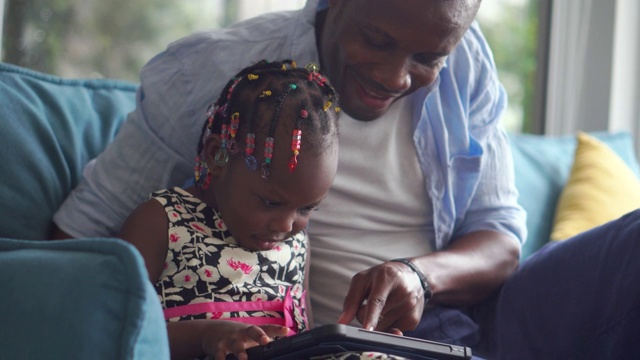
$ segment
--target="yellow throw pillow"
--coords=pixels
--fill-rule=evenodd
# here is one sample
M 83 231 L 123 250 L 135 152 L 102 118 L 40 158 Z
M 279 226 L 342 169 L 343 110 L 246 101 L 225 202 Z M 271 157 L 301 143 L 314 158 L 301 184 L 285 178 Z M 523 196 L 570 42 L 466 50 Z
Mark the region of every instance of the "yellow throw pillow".
M 585 133 L 579 133 L 573 164 L 569 178 L 561 194 L 556 210 L 553 229 L 551 235 L 551 240 L 563 240 L 617 218 L 631 211 L 640 207 L 640 181 L 635 174 L 617 154 L 604 143 L 596 138 Z

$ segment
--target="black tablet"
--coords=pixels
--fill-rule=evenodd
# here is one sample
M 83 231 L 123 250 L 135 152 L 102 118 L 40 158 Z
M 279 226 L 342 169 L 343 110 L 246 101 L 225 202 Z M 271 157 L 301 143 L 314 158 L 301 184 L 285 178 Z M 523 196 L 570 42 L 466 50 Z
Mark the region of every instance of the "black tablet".
M 341 324 L 331 324 L 322 326 L 288 337 L 277 339 L 266 345 L 249 348 L 247 352 L 250 360 L 297 360 L 308 359 L 314 356 L 339 353 L 349 351 L 359 351 L 376 352 L 399 356 L 410 359 L 423 360 L 450 360 L 471 359 L 471 348 L 453 345 L 373 331 Z

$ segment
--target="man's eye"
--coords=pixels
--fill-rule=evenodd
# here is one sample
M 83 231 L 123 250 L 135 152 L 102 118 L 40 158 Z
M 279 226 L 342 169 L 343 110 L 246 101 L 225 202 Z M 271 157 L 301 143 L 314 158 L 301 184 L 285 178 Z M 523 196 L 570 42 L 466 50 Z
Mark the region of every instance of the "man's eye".
M 390 42 L 385 40 L 370 36 L 370 35 L 365 34 L 364 37 L 365 41 L 369 46 L 380 49 L 385 49 L 391 46 Z
M 416 62 L 422 65 L 430 68 L 434 68 L 440 66 L 440 65 L 444 60 L 444 58 L 435 58 L 423 56 L 415 56 L 414 59 Z

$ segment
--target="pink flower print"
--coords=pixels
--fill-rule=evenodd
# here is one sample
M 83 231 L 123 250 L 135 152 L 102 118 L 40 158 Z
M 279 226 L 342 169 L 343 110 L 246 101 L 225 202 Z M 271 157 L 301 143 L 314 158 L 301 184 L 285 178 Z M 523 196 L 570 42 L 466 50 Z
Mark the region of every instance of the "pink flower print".
M 175 205 L 175 209 L 183 213 L 184 213 L 184 207 L 181 205 Z
M 180 219 L 180 214 L 174 211 L 169 211 L 167 214 L 170 221 L 173 222 L 174 222 Z
M 299 299 L 303 291 L 302 285 L 298 283 L 297 283 L 292 287 L 291 292 L 292 296 Z
M 221 312 L 213 312 L 209 314 L 211 315 L 210 319 L 220 319 L 222 317 L 223 313 Z
M 274 261 L 280 266 L 286 266 L 291 261 L 292 253 L 292 245 L 288 240 L 277 245 L 271 250 L 267 252 L 263 252 L 263 256 L 265 256 Z
M 208 282 L 216 282 L 220 279 L 220 275 L 218 270 L 214 267 L 213 266 L 205 265 L 198 269 L 197 272 L 201 280 Z
M 173 261 L 173 259 L 172 252 L 169 251 L 166 258 L 161 276 L 162 277 L 169 277 L 174 275 L 178 270 L 177 266 Z
M 240 270 L 246 275 L 250 274 L 253 269 L 254 268 L 250 265 L 246 263 L 240 261 L 236 261 L 231 258 L 227 260 L 227 264 L 235 271 Z
M 268 299 L 268 295 L 264 293 L 255 293 L 257 294 L 253 294 L 250 299 L 252 301 L 267 301 Z
M 178 226 L 174 227 L 170 227 L 168 235 L 169 241 L 169 248 L 174 250 L 178 250 L 182 248 L 184 244 L 190 240 L 189 230 L 182 226 Z
M 286 290 L 284 286 L 282 285 L 278 285 L 278 291 L 280 295 L 284 295 L 285 294 L 285 290 Z
M 223 220 L 221 219 L 219 219 L 215 221 L 215 224 L 216 228 L 223 231 L 226 230 L 226 226 Z
M 203 234 L 211 236 L 210 235 L 212 234 L 211 229 L 204 224 L 200 222 L 192 222 L 188 224 L 190 225 L 189 226 L 196 231 Z
M 173 280 L 174 284 L 178 287 L 189 288 L 193 288 L 193 287 L 198 279 L 198 274 L 190 270 L 183 270 L 174 275 Z
M 221 250 L 219 264 L 217 267 L 221 277 L 226 278 L 235 284 L 252 284 L 260 273 L 260 267 L 257 254 L 243 249 L 239 247 L 232 247 L 228 246 Z

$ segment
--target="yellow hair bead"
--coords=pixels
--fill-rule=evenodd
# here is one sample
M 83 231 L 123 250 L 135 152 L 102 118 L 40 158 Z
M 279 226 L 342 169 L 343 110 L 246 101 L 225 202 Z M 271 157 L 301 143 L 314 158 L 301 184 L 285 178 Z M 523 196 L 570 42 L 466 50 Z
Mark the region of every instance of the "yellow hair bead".
M 259 76 L 255 74 L 248 74 L 247 77 L 249 80 L 255 80 L 259 78 Z
M 283 64 L 281 68 L 282 71 L 286 71 L 286 66 Z
M 305 67 L 306 70 L 313 73 L 317 73 L 319 71 L 319 67 L 317 64 L 313 63 L 308 63 Z
M 332 103 L 331 101 L 327 101 L 324 106 L 323 109 L 325 111 L 326 111 L 331 107 Z
M 336 108 L 334 109 L 336 113 L 339 113 L 341 110 L 341 108 L 337 106 L 338 107 L 334 107 Z
M 272 92 L 269 90 L 264 90 L 259 97 L 267 97 L 272 95 Z
M 296 62 L 294 61 L 291 62 L 291 67 L 294 68 L 298 67 L 297 66 Z

